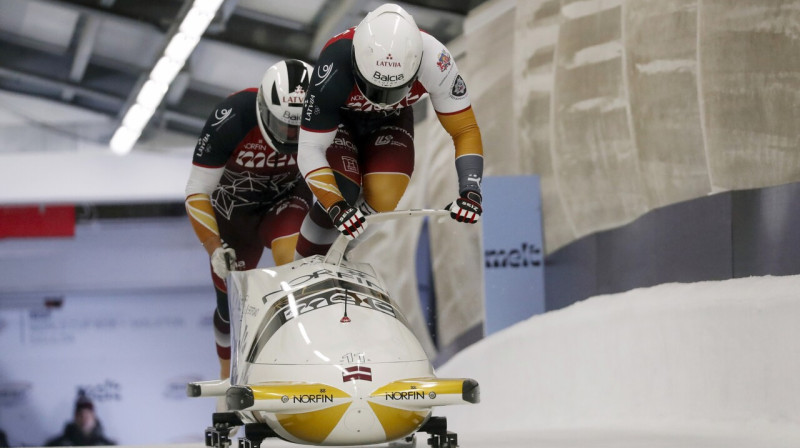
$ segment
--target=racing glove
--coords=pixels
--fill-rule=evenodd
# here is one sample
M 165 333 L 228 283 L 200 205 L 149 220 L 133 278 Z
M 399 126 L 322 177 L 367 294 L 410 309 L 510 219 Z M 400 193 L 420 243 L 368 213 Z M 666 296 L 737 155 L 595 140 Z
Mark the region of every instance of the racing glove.
M 230 271 L 235 270 L 237 262 L 234 249 L 223 243 L 223 245 L 214 250 L 211 256 L 211 262 L 212 268 L 215 274 L 224 280 L 226 279 Z
M 478 221 L 482 212 L 481 202 L 482 198 L 480 193 L 469 190 L 461 193 L 459 198 L 445 207 L 445 210 L 449 210 L 451 218 L 459 222 L 464 222 L 472 224 Z
M 328 209 L 328 213 L 335 227 L 344 235 L 349 239 L 352 240 L 359 236 L 365 230 L 367 226 L 366 220 L 362 212 L 356 208 L 349 205 L 346 201 L 342 200 L 334 204 Z

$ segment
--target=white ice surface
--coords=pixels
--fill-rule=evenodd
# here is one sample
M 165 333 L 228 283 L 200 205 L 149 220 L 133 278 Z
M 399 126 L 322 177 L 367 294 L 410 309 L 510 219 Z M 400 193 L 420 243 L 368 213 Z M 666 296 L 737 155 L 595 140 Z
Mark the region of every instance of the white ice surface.
M 474 377 L 481 385 L 480 405 L 443 408 L 436 413 L 448 417 L 449 429 L 457 432 L 462 447 L 539 447 L 544 448 L 653 447 L 736 448 L 743 447 L 800 447 L 800 276 L 779 277 L 757 277 L 716 282 L 663 285 L 592 298 L 559 311 L 539 315 L 496 334 L 465 350 L 436 372 L 439 376 Z

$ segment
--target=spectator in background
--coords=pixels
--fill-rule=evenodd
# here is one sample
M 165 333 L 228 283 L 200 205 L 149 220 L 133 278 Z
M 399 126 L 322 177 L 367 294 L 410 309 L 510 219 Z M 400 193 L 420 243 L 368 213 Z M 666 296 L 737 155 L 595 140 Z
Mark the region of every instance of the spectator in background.
M 5 448 L 9 447 L 9 444 L 5 433 L 1 428 L 0 431 L 0 448 Z
M 80 390 L 76 401 L 73 420 L 66 425 L 62 434 L 54 438 L 47 441 L 46 446 L 102 446 L 115 445 L 115 442 L 105 437 L 101 423 L 95 412 L 93 403 L 82 389 Z

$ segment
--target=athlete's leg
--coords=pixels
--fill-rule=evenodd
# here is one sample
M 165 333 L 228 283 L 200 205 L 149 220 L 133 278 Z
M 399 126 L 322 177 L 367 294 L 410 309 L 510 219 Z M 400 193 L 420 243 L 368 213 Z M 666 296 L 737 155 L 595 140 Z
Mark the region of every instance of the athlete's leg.
M 340 127 L 333 144 L 327 149 L 326 156 L 329 164 L 333 172 L 339 189 L 348 203 L 355 204 L 359 196 L 361 188 L 361 173 L 358 160 L 358 152 L 349 132 L 344 126 Z M 295 259 L 316 255 L 324 255 L 340 233 L 334 227 L 326 211 L 322 205 L 315 201 L 314 205 L 303 221 L 296 247 Z
M 384 212 L 394 210 L 405 192 L 413 172 L 414 164 L 413 115 L 411 108 L 406 108 L 401 111 L 399 115 L 390 121 L 384 123 L 377 129 L 370 134 L 361 153 L 361 167 L 363 174 L 363 196 L 369 210 Z
M 300 180 L 292 191 L 290 195 L 275 205 L 263 216 L 259 232 L 264 245 L 270 248 L 276 265 L 282 265 L 293 261 L 296 246 L 302 222 L 309 212 L 313 196 L 307 185 Z
M 253 213 L 251 209 L 232 214 L 229 219 L 216 213 L 217 220 L 221 239 L 227 244 L 234 249 L 237 259 L 236 269 L 243 270 L 255 268 L 263 251 L 257 231 L 260 214 Z M 216 348 L 220 365 L 220 374 L 222 379 L 228 378 L 230 374 L 230 321 L 227 288 L 225 281 L 214 273 L 213 269 L 211 269 L 212 280 L 215 288 L 217 303 L 213 321 Z

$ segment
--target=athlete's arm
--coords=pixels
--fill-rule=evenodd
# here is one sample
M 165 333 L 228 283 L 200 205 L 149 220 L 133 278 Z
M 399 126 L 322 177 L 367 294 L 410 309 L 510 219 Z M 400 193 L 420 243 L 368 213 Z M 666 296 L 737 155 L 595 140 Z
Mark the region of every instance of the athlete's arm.
M 455 148 L 455 161 L 459 182 L 459 193 L 463 196 L 468 190 L 479 194 L 483 168 L 483 150 L 480 130 L 473 112 L 466 85 L 458 70 L 457 66 L 448 49 L 432 36 L 423 33 L 424 56 L 420 70 L 420 81 L 429 93 L 432 105 L 442 126 L 452 137 Z
M 450 134 L 454 142 L 455 150 L 455 161 L 459 184 L 459 193 L 463 195 L 464 191 L 474 191 L 480 193 L 480 185 L 483 169 L 483 155 L 481 134 L 471 107 L 465 110 L 451 114 L 436 113 L 444 129 Z
M 234 94 L 219 104 L 208 118 L 196 145 L 191 169 L 185 192 L 186 196 L 185 205 L 192 226 L 198 238 L 210 256 L 218 248 L 222 246 L 217 223 L 210 199 L 211 194 L 217 186 L 223 174 L 225 165 L 239 141 L 256 124 L 253 120 L 255 112 L 247 109 L 255 109 L 255 91 L 248 90 Z
M 482 213 L 482 198 L 480 185 L 483 172 L 483 152 L 481 136 L 469 98 L 465 82 L 459 73 L 456 64 L 447 48 L 432 36 L 423 33 L 423 59 L 420 71 L 420 81 L 429 93 L 432 105 L 442 126 L 452 137 L 455 149 L 455 165 L 457 173 L 459 197 L 447 206 L 452 218 L 460 222 L 474 223 L 478 221 Z
M 354 84 L 350 59 L 352 40 L 347 38 L 347 32 L 330 40 L 320 54 L 310 82 L 304 105 L 298 144 L 298 167 L 306 182 L 318 200 L 327 210 L 333 205 L 345 199 L 336 183 L 334 175 L 326 157 L 327 148 L 333 143 L 340 122 L 339 110 L 345 104 Z

